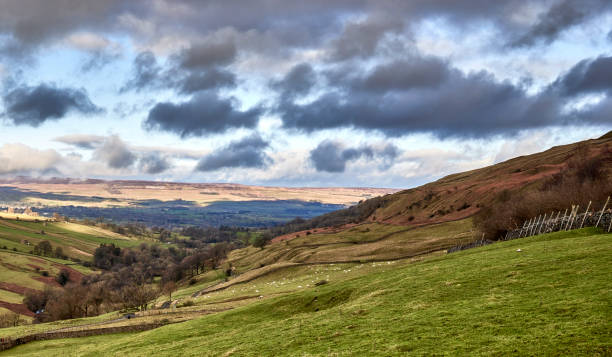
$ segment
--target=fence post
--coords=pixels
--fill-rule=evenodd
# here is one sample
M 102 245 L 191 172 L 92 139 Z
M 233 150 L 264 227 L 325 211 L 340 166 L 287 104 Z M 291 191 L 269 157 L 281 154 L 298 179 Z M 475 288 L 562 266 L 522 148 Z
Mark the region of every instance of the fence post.
M 592 203 L 592 201 L 589 201 L 589 203 L 585 212 L 579 228 L 580 229 L 582 228 L 587 216 L 587 214 L 589 210 Z
M 551 220 L 549 227 L 550 232 L 553 232 L 555 228 L 555 226 L 560 214 L 560 211 L 558 211 L 557 216 Z M 553 214 L 554 216 L 554 213 Z
M 568 220 L 565 226 L 564 230 L 567 231 L 569 230 L 569 228 L 573 215 L 575 209 L 575 205 L 572 205 L 572 207 L 570 213 L 568 217 Z
M 518 239 L 519 237 L 520 239 L 523 235 L 523 231 L 525 231 L 528 225 L 529 221 L 525 221 L 523 227 L 522 227 L 520 232 L 519 233 Z
M 526 224 L 524 228 L 524 232 L 525 236 L 527 235 L 528 231 L 532 218 L 530 218 L 527 222 L 526 220 Z M 523 233 L 522 230 L 519 236 L 519 238 L 523 237 Z
M 540 234 L 543 226 L 544 226 L 546 220 L 547 214 L 545 213 L 541 222 L 537 230 L 537 234 Z
M 573 206 L 572 204 L 570 212 L 567 218 L 567 222 L 564 225 L 562 230 L 567 231 L 568 229 L 569 224 L 575 208 L 574 204 Z
M 570 221 L 570 226 L 569 224 L 568 230 L 571 230 L 575 221 L 577 217 L 577 215 L 580 205 L 576 205 L 573 216 L 572 217 Z
M 537 217 L 532 217 L 532 219 L 528 228 L 528 230 L 525 236 L 526 237 L 530 236 L 533 229 L 533 225 L 535 224 L 536 218 Z
M 534 225 L 531 231 L 530 236 L 534 235 L 539 224 L 541 218 L 541 214 L 536 220 Z
M 553 221 L 554 211 L 553 211 L 549 217 L 549 218 L 544 229 L 544 232 L 547 233 L 549 232 L 550 228 L 551 225 Z
M 599 217 L 595 226 L 596 228 L 600 222 L 601 219 L 604 213 L 606 207 L 610 199 L 610 197 L 609 195 L 603 207 Z
M 541 214 L 539 217 L 538 215 L 538 219 L 537 219 L 532 231 L 532 236 L 537 234 L 537 229 L 539 225 L 542 218 Z
M 564 230 L 563 229 L 563 228 L 567 212 L 568 209 L 566 208 L 564 212 L 564 216 L 563 216 L 559 225 L 559 227 L 558 231 Z

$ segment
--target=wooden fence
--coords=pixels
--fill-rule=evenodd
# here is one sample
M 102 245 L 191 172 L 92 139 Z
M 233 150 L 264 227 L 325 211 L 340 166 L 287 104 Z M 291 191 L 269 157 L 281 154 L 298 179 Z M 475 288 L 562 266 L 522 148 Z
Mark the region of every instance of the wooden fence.
M 577 229 L 587 227 L 599 227 L 608 233 L 612 231 L 612 203 L 609 196 L 604 205 L 601 209 L 594 210 L 590 201 L 583 213 L 579 205 L 572 205 L 572 207 L 562 211 L 556 211 L 539 215 L 524 222 L 521 227 L 507 232 L 500 240 L 509 240 L 533 236 L 540 234 Z M 468 244 L 464 244 L 453 247 L 446 251 L 450 253 L 472 248 L 478 247 L 494 243 L 494 241 L 483 239 Z
M 507 232 L 502 240 L 507 240 L 527 237 L 547 233 L 561 231 L 567 231 L 573 229 L 579 229 L 585 227 L 600 227 L 607 232 L 612 232 L 612 211 L 610 208 L 610 196 L 607 200 L 602 209 L 594 210 L 590 201 L 586 208 L 582 208 L 578 205 L 574 205 L 566 210 L 547 213 L 534 217 L 524 222 L 521 227 Z

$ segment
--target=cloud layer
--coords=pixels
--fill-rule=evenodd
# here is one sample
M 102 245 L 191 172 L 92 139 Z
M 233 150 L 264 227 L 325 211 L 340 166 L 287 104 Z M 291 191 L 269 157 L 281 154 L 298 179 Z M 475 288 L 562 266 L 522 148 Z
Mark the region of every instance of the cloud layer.
M 262 183 L 324 184 L 406 182 L 419 172 L 430 176 L 480 163 L 484 164 L 522 152 L 510 149 L 514 140 L 536 151 L 540 139 L 561 128 L 582 132 L 578 140 L 612 128 L 612 58 L 609 50 L 612 22 L 612 2 L 605 0 L 514 0 L 496 1 L 474 0 L 317 0 L 298 2 L 276 0 L 228 1 L 158 0 L 152 1 L 4 0 L 0 16 L 0 144 L 4 153 L 0 174 L 8 175 L 23 172 L 111 176 L 202 181 L 253 180 Z M 482 153 L 483 146 L 497 147 L 499 153 Z M 11 142 L 37 142 L 37 149 Z M 7 156 L 10 151 L 22 157 L 23 164 Z M 29 154 L 42 158 L 26 163 Z M 565 138 L 547 143 L 564 143 Z

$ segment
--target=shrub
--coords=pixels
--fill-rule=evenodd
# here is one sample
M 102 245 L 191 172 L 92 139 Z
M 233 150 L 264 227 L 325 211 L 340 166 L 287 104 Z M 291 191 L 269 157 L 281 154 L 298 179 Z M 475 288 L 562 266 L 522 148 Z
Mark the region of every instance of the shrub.
M 55 281 L 59 283 L 60 285 L 65 286 L 70 280 L 70 272 L 66 269 L 61 269 L 57 276 L 56 275 Z

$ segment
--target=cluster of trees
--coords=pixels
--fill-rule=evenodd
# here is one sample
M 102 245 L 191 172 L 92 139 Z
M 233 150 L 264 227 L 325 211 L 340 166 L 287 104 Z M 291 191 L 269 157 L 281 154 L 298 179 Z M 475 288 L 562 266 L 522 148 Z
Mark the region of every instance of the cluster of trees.
M 277 236 L 311 229 L 327 227 L 340 226 L 351 223 L 358 223 L 363 221 L 374 213 L 378 208 L 384 207 L 388 199 L 387 195 L 361 201 L 356 205 L 343 209 L 324 214 L 307 220 L 298 217 L 284 224 L 268 228 L 266 231 L 271 236 Z
M 237 227 L 223 226 L 224 225 L 217 227 L 204 227 L 192 226 L 181 229 L 181 235 L 188 237 L 192 240 L 200 241 L 206 243 L 231 242 L 244 242 L 244 237 L 248 238 L 250 235 L 251 229 L 243 227 Z
M 84 284 L 72 282 L 62 288 L 52 288 L 48 287 L 42 291 L 28 291 L 24 299 L 24 304 L 32 311 L 37 312 L 36 319 L 43 322 L 91 316 L 118 309 L 146 309 L 150 303 L 160 296 L 161 292 L 157 287 L 150 285 L 128 285 L 118 290 L 109 290 L 102 281 L 91 284 Z
M 0 314 L 0 328 L 13 327 L 20 325 L 23 321 L 20 315 L 16 313 L 12 312 L 6 312 L 8 313 L 4 313 Z
M 42 256 L 53 257 L 63 259 L 67 258 L 63 251 L 62 247 L 56 246 L 55 251 L 49 241 L 43 240 L 34 246 L 33 250 L 29 253 Z
M 486 206 L 474 217 L 474 224 L 478 230 L 485 234 L 486 238 L 492 240 L 500 239 L 509 230 L 517 229 L 525 221 L 538 215 L 555 211 L 563 211 L 573 204 L 579 205 L 585 209 L 591 200 L 592 206 L 602 208 L 608 196 L 612 194 L 612 183 L 610 179 L 612 164 L 612 151 L 608 146 L 598 153 L 590 152 L 586 146 L 579 146 L 568 160 L 564 168 L 558 173 L 543 182 L 538 189 L 525 192 L 504 190 L 500 193 L 494 202 Z
M 87 219 L 80 220 L 79 223 L 87 225 L 100 227 L 122 235 L 158 240 L 165 243 L 172 243 L 185 248 L 200 248 L 208 244 L 223 242 L 232 243 L 237 246 L 245 246 L 251 243 L 251 237 L 255 235 L 256 230 L 252 228 L 222 225 L 218 227 L 206 226 L 189 226 L 171 229 L 157 226 L 149 227 L 140 223 L 129 223 L 119 224 L 110 222 L 101 217 L 95 220 Z M 187 236 L 189 239 L 182 239 Z
M 111 244 L 101 244 L 94 253 L 93 265 L 102 270 L 101 274 L 86 276 L 79 282 L 70 281 L 70 271 L 61 270 L 55 279 L 63 288 L 49 288 L 43 291 L 32 291 L 27 293 L 24 302 L 31 311 L 38 312 L 37 319 L 41 321 L 50 321 L 96 315 L 105 312 L 120 309 L 136 309 L 145 310 L 150 303 L 164 293 L 170 296 L 176 288 L 176 283 L 184 279 L 188 279 L 209 269 L 216 269 L 234 246 L 228 243 L 220 243 L 197 249 L 177 249 L 173 247 L 165 248 L 154 245 L 141 244 L 138 248 L 122 249 Z

